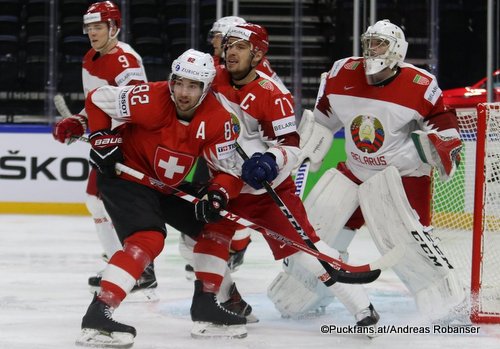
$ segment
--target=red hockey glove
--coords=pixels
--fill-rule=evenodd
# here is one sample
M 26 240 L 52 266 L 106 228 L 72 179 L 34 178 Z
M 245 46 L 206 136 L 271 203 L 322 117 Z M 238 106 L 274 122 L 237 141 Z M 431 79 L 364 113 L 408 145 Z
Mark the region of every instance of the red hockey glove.
M 84 116 L 76 114 L 70 117 L 62 119 L 55 124 L 53 130 L 53 138 L 60 142 L 70 144 L 76 140 L 79 137 L 83 135 L 87 127 L 87 120 Z
M 423 132 L 425 131 L 415 131 L 411 135 L 420 157 L 422 161 L 429 164 L 437 169 L 441 180 L 446 181 L 452 177 L 460 162 L 460 153 L 463 145 L 459 137 L 446 137 L 441 135 L 435 131 Z
M 89 137 L 89 141 L 92 147 L 90 153 L 90 159 L 89 161 L 91 165 L 104 175 L 112 177 L 116 175 L 115 164 L 123 161 L 123 155 L 119 146 L 121 145 L 123 141 L 121 136 L 117 133 L 108 129 L 104 129 L 91 133 Z

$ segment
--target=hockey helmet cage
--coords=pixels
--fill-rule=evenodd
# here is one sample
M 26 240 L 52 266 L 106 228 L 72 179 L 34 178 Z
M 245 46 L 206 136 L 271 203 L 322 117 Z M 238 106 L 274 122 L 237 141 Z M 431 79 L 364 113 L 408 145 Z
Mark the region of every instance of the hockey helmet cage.
M 377 21 L 374 25 L 368 27 L 365 33 L 361 36 L 361 40 L 363 51 L 365 70 L 366 75 L 372 75 L 377 73 L 388 67 L 392 69 L 400 62 L 403 62 L 405 58 L 408 46 L 404 33 L 401 28 L 386 19 Z M 373 43 L 377 41 L 388 46 L 384 54 L 376 55 L 373 54 Z

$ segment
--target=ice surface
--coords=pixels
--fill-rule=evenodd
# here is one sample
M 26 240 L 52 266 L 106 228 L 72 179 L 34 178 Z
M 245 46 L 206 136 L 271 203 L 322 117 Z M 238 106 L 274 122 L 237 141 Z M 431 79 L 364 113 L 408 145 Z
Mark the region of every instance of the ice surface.
M 172 348 L 318 348 L 419 348 L 482 348 L 500 348 L 500 325 L 480 325 L 479 334 L 386 334 L 371 340 L 359 334 L 322 334 L 319 329 L 323 324 L 341 326 L 354 325 L 354 318 L 336 301 L 326 308 L 325 314 L 315 318 L 299 320 L 282 319 L 266 295 L 267 286 L 281 268 L 280 263 L 273 260 L 264 239 L 256 233 L 245 257 L 245 263 L 233 276 L 243 297 L 254 307 L 254 312 L 260 319 L 260 323 L 248 325 L 248 338 L 236 340 L 195 340 L 190 337 L 191 322 L 189 313 L 193 284 L 185 279 L 184 263 L 177 249 L 178 233 L 170 229 L 165 248 L 156 261 L 156 271 L 159 284 L 158 291 L 161 301 L 155 304 L 126 301 L 115 311 L 114 319 L 135 326 L 138 332 L 134 345 L 135 349 Z M 81 319 L 92 297 L 87 288 L 87 278 L 104 266 L 100 258 L 101 250 L 90 217 L 54 216 L 0 215 L 0 349 L 61 349 L 74 348 L 74 342 L 79 332 Z M 391 271 L 385 271 L 377 281 L 367 286 L 372 302 L 381 315 L 380 325 L 411 326 L 426 326 L 425 320 L 418 315 L 413 301 L 403 286 Z M 360 233 L 353 242 L 350 262 L 356 264 L 375 260 L 378 256 L 368 236 Z

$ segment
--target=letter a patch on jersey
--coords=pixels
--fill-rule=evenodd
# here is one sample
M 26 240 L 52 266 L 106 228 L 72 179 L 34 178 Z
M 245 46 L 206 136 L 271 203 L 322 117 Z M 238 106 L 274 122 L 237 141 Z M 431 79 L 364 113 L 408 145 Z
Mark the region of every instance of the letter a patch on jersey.
M 171 186 L 176 186 L 185 178 L 193 166 L 195 158 L 193 156 L 173 151 L 163 147 L 158 147 L 155 154 L 154 163 L 154 169 L 158 179 L 163 182 Z

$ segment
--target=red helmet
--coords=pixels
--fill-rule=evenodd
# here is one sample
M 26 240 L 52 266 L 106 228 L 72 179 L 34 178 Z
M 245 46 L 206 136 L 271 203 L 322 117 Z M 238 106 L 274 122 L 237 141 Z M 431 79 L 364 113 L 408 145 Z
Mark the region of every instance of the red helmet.
M 255 51 L 259 50 L 263 52 L 264 56 L 267 52 L 269 47 L 268 36 L 267 30 L 262 26 L 256 24 L 248 23 L 243 23 L 230 28 L 225 37 L 235 37 L 243 39 L 250 42 L 253 45 L 252 50 Z
M 83 17 L 83 21 L 84 25 L 91 23 L 98 22 L 108 22 L 113 20 L 118 30 L 121 28 L 121 14 L 120 10 L 117 5 L 110 1 L 104 1 L 102 2 L 97 2 L 90 5 Z

